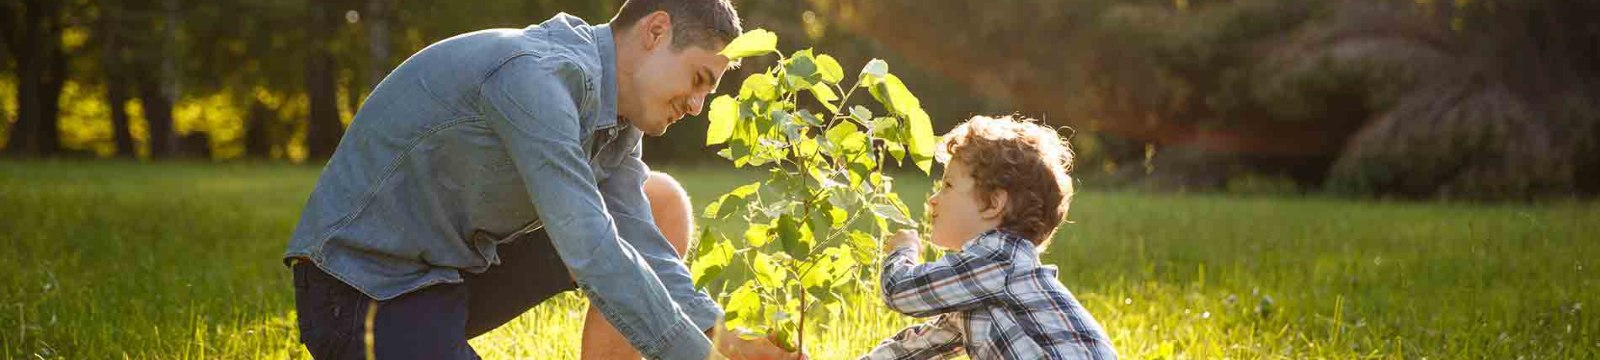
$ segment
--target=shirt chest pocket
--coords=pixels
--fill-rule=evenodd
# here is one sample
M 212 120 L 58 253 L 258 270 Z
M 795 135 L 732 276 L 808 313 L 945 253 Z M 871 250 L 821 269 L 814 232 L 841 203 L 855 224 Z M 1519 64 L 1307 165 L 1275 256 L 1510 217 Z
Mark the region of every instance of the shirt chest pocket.
M 588 144 L 589 163 L 595 180 L 597 184 L 609 178 L 611 170 L 621 165 L 624 160 L 631 154 L 632 146 L 637 143 L 637 138 L 623 125 L 619 124 L 609 128 L 596 131 L 591 137 L 592 144 Z

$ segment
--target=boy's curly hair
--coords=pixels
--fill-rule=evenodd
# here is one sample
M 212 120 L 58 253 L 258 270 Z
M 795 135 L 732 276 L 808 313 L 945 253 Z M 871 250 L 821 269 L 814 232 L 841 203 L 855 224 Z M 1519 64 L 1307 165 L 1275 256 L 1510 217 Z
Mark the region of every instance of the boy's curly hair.
M 1067 213 L 1074 190 L 1069 173 L 1074 155 L 1067 142 L 1053 129 L 1028 118 L 974 116 L 945 135 L 936 149 L 936 158 L 943 164 L 959 159 L 971 172 L 981 201 L 987 204 L 994 191 L 1003 190 L 1007 193 L 1007 207 L 1004 212 L 1000 228 L 1016 232 L 1030 240 L 1042 252 Z

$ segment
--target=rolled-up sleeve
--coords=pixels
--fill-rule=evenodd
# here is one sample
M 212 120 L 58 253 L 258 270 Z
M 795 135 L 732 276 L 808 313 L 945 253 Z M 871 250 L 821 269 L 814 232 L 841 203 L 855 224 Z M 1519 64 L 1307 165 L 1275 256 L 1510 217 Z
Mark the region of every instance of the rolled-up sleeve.
M 579 108 L 590 85 L 585 74 L 573 60 L 559 57 L 520 56 L 509 60 L 486 78 L 481 90 L 490 125 L 507 149 L 557 252 L 593 305 L 645 356 L 654 359 L 704 359 L 710 354 L 711 344 L 700 328 L 672 299 L 667 288 L 650 265 L 649 257 L 618 237 L 618 230 L 606 207 L 582 146 Z
M 600 186 L 603 196 L 621 237 L 638 251 L 653 269 L 672 297 L 699 329 L 708 330 L 721 320 L 723 312 L 706 293 L 696 290 L 689 271 L 655 223 L 649 202 L 643 190 L 643 183 L 648 176 L 649 168 L 640 160 L 642 145 L 635 141 L 630 153 Z

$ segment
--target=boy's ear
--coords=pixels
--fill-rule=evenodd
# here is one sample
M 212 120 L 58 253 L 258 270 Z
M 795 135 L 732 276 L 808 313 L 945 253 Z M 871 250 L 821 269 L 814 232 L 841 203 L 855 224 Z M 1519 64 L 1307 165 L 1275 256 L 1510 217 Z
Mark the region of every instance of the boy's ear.
M 989 194 L 987 205 L 979 214 L 983 219 L 1001 219 L 1003 216 L 1008 205 L 1008 193 L 1004 190 L 997 189 Z

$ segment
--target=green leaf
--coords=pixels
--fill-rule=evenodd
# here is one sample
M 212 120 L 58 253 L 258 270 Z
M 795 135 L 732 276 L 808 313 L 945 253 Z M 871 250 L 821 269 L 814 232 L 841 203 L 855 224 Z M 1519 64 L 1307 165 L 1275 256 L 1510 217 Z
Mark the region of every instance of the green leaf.
M 872 113 L 869 109 L 861 105 L 857 105 L 850 108 L 850 116 L 860 122 L 865 123 L 872 119 Z
M 812 126 L 822 126 L 824 121 L 809 111 L 804 109 L 802 109 L 797 112 L 800 119 L 806 124 Z
M 707 205 L 702 214 L 702 217 L 720 219 L 725 217 L 735 212 L 744 210 L 747 205 L 747 197 L 759 190 L 761 183 L 756 182 L 735 188 L 735 189 L 723 195 L 717 200 Z
M 823 256 L 812 262 L 810 267 L 801 278 L 801 286 L 808 290 L 816 288 L 827 288 L 832 279 L 830 279 L 832 260 L 829 256 Z
M 804 77 L 786 74 L 784 77 L 786 87 L 784 87 L 785 93 L 792 92 L 796 89 L 804 90 L 812 86 L 812 82 Z
M 790 58 L 785 61 L 785 71 L 788 75 L 806 78 L 817 76 L 819 68 L 814 58 L 810 49 L 795 52 Z
M 818 83 L 811 86 L 810 90 L 816 99 L 820 102 L 832 112 L 837 112 L 837 105 L 835 105 L 831 102 L 838 100 L 837 96 L 829 85 L 824 83 Z
M 849 234 L 850 243 L 855 250 L 852 254 L 857 262 L 870 264 L 876 261 L 877 255 L 876 249 L 880 248 L 877 240 L 866 233 L 859 230 L 852 230 Z
M 914 96 L 900 79 L 896 76 L 888 73 L 878 85 L 872 88 L 872 92 L 879 101 L 885 105 L 892 113 L 903 116 L 907 116 L 913 112 L 921 110 L 920 100 Z
M 775 33 L 764 29 L 756 29 L 747 31 L 729 43 L 719 54 L 726 57 L 731 61 L 735 61 L 745 57 L 761 55 L 776 52 L 777 37 Z
M 886 62 L 880 59 L 872 59 L 864 66 L 860 74 L 860 85 L 864 87 L 869 87 L 874 85 L 888 74 L 888 66 Z
M 821 75 L 816 74 L 816 62 L 811 56 L 811 50 L 804 50 L 800 51 L 795 51 L 794 55 L 784 61 L 784 73 L 789 84 L 789 88 L 795 88 L 795 90 L 802 90 L 802 88 L 810 88 L 811 84 L 815 80 L 821 80 Z
M 761 186 L 761 182 L 755 182 L 735 188 L 727 194 L 735 196 L 742 198 L 744 198 L 755 193 L 759 190 Z
M 854 123 L 848 122 L 842 122 L 827 130 L 825 134 L 828 141 L 832 144 L 841 149 L 845 146 L 845 142 L 853 135 L 859 135 L 860 131 Z
M 906 151 L 903 145 L 897 142 L 885 141 L 885 146 L 887 150 L 893 158 L 897 161 L 903 161 Z
M 828 276 L 834 280 L 832 286 L 838 286 L 850 280 L 849 273 L 857 264 L 857 260 L 853 257 L 856 252 L 853 245 L 848 244 L 844 244 L 831 250 L 837 250 L 837 257 L 833 259 Z
M 856 152 L 856 154 L 849 157 L 849 161 L 847 167 L 849 178 L 849 183 L 852 188 L 859 187 L 861 184 L 872 172 L 876 164 L 873 155 Z M 864 141 L 857 142 L 851 140 L 850 143 L 861 143 L 864 148 L 865 135 L 857 134 L 851 138 Z
M 808 128 L 804 118 L 795 114 L 783 113 L 781 122 L 779 121 L 781 131 L 783 136 L 782 138 L 783 144 L 779 144 L 785 147 L 798 143 L 804 139 Z
M 843 228 L 848 220 L 849 216 L 848 212 L 838 207 L 830 207 L 828 211 L 831 221 L 831 227 L 835 229 Z
M 762 304 L 759 294 L 755 288 L 755 283 L 747 282 L 735 290 L 729 297 L 724 309 L 728 319 L 726 326 L 733 328 L 750 328 L 760 326 L 762 318 Z
M 886 237 L 890 232 L 889 221 L 883 216 L 875 216 L 873 218 L 876 228 L 880 234 L 884 234 Z M 874 208 L 873 210 L 876 214 L 877 210 L 878 209 Z
M 910 126 L 910 133 L 909 146 L 913 161 L 926 174 L 931 174 L 931 168 L 935 150 L 939 137 L 934 135 L 929 116 L 920 108 L 908 114 L 906 119 Z
M 835 208 L 848 209 L 856 209 L 860 202 L 861 204 L 860 195 L 856 193 L 856 188 L 842 187 L 833 187 L 828 189 L 829 195 L 827 199 L 828 203 Z
M 829 83 L 837 83 L 843 79 L 844 74 L 842 68 L 836 59 L 829 55 L 824 54 L 822 55 L 817 55 L 815 61 L 822 79 Z
M 776 79 L 770 75 L 763 73 L 748 76 L 741 85 L 741 89 L 739 95 L 739 99 L 758 99 L 766 101 L 773 101 L 777 100 Z
M 900 141 L 898 134 L 900 123 L 898 120 L 892 117 L 877 117 L 872 122 L 872 129 L 871 131 L 874 136 L 888 140 Z
M 708 231 L 703 235 L 699 246 L 706 248 L 702 255 L 693 260 L 691 267 L 691 272 L 694 282 L 698 286 L 704 286 L 709 280 L 714 279 L 721 273 L 723 268 L 730 264 L 733 256 L 734 250 L 728 241 L 712 234 Z
M 701 217 L 709 219 L 720 219 L 742 207 L 745 206 L 745 201 L 741 198 L 731 196 L 725 194 L 706 206 L 703 211 Z
M 709 121 L 706 138 L 706 145 L 710 146 L 725 143 L 733 133 L 734 126 L 737 122 L 739 115 L 738 102 L 728 95 L 721 95 L 713 100 L 708 111 L 708 117 Z
M 797 337 L 795 333 L 794 326 L 779 326 L 773 334 L 773 336 L 776 341 L 775 345 L 781 349 L 790 352 L 798 352 L 797 345 L 795 342 Z
M 881 218 L 889 220 L 901 225 L 907 226 L 912 225 L 911 220 L 892 205 L 890 204 L 872 204 L 872 211 Z
M 902 224 L 908 225 L 913 225 L 909 219 L 910 215 L 908 206 L 902 201 L 897 193 L 890 192 L 885 195 L 891 205 L 895 207 L 899 215 L 909 220 Z
M 785 280 L 787 280 L 787 274 L 772 256 L 758 252 L 753 259 L 752 268 L 754 274 L 758 282 L 765 286 L 772 287 L 782 287 Z
M 770 232 L 771 226 L 767 224 L 750 224 L 744 234 L 744 238 L 750 246 L 758 248 L 765 245 L 770 242 Z
M 816 157 L 819 151 L 819 145 L 815 138 L 807 137 L 796 145 L 796 151 L 799 157 Z
M 804 259 L 810 253 L 809 242 L 803 238 L 807 235 L 802 232 L 801 222 L 791 215 L 785 214 L 779 218 L 778 227 L 779 237 L 783 245 L 784 251 L 792 257 L 798 259 Z

